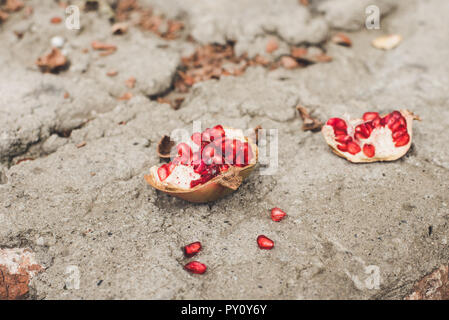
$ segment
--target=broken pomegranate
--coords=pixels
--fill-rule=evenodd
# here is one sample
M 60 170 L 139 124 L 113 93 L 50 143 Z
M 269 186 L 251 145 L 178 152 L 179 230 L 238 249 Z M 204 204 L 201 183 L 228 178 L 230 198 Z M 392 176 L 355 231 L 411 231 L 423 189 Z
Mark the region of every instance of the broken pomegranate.
M 192 273 L 199 274 L 203 274 L 206 272 L 207 268 L 207 266 L 197 261 L 193 261 L 188 263 L 183 267 L 186 269 L 186 270 Z
M 278 222 L 282 220 L 287 214 L 284 211 L 277 207 L 271 209 L 271 219 L 276 222 Z
M 188 244 L 184 248 L 184 252 L 187 257 L 191 257 L 195 255 L 200 251 L 202 247 L 200 242 L 199 241 Z
M 339 118 L 330 118 L 322 129 L 325 140 L 336 154 L 352 162 L 361 162 L 392 161 L 400 158 L 408 152 L 412 141 L 412 123 L 414 119 L 420 119 L 407 110 L 401 110 L 399 111 L 394 111 L 386 115 L 382 116 L 375 112 L 366 112 L 361 119 Z
M 145 176 L 146 181 L 152 186 L 159 190 L 191 202 L 204 202 L 213 201 L 237 189 L 245 178 L 250 174 L 257 161 L 258 150 L 256 145 L 238 129 L 224 128 L 221 124 L 212 128 L 208 128 L 202 132 L 194 132 L 188 141 L 183 141 L 176 146 L 177 156 L 173 158 L 171 162 L 150 169 L 150 175 Z
M 257 242 L 260 249 L 269 250 L 271 250 L 274 246 L 274 242 L 270 239 L 267 237 L 263 235 L 259 235 L 257 239 Z

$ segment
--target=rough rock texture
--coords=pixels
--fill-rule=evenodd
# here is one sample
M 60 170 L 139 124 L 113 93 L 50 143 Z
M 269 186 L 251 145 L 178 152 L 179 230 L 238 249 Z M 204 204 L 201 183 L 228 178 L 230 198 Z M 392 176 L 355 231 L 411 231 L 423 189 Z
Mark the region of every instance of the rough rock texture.
M 49 1 L 32 2 L 36 12 L 25 20 L 22 11 L 14 14 L 0 26 L 0 59 L 5 62 L 0 70 L 0 248 L 30 248 L 45 271 L 35 276 L 30 284 L 35 299 L 133 299 L 231 299 L 305 299 L 318 298 L 401 299 L 411 294 L 414 283 L 448 261 L 449 201 L 449 169 L 448 128 L 449 46 L 442 30 L 449 30 L 447 2 L 402 1 L 383 21 L 381 30 L 360 30 L 350 34 L 353 48 L 322 43 L 334 61 L 292 70 L 252 67 L 239 77 L 230 76 L 193 85 L 179 111 L 149 99 L 148 95 L 158 95 L 170 87 L 180 56 L 200 44 L 182 39 L 167 41 L 133 26 L 124 36 L 111 36 L 109 20 L 95 12 L 82 13 L 83 29 L 77 32 L 48 22 L 52 16 L 63 16 L 65 11 Z M 162 136 L 180 128 L 190 130 L 194 120 L 201 120 L 203 128 L 219 123 L 233 127 L 252 128 L 260 124 L 264 129 L 278 129 L 279 167 L 271 176 L 255 173 L 232 195 L 211 204 L 193 205 L 157 192 L 146 184 L 142 176 L 159 161 L 155 147 Z M 324 21 L 331 12 L 337 12 L 339 2 L 326 3 L 326 16 L 313 10 L 322 1 L 305 8 L 296 1 L 281 1 L 265 10 L 267 1 L 142 1 L 183 20 L 187 29 L 198 42 L 235 40 L 238 50 L 247 51 L 261 38 L 276 37 L 281 43 L 321 42 L 335 31 L 331 28 L 354 29 L 350 14 L 337 25 Z M 383 112 L 405 107 L 422 116 L 414 129 L 414 143 L 409 153 L 397 162 L 355 165 L 333 155 L 319 133 L 303 132 L 296 107 L 300 103 L 322 120 L 347 113 L 357 116 L 368 110 Z M 57 74 L 42 74 L 33 62 L 50 48 L 51 36 L 64 36 L 70 68 Z M 201 241 L 204 248 L 196 258 L 209 267 L 205 275 L 191 275 L 181 268 L 187 261 L 180 248 L 194 241 Z M 402 34 L 403 42 L 392 51 L 380 51 L 370 45 L 372 38 L 391 32 Z M 117 44 L 117 51 L 103 58 L 89 47 L 94 40 Z M 277 243 L 271 252 L 258 249 L 255 238 L 262 233 Z M 269 208 L 281 207 L 289 216 L 278 224 L 270 220 Z M 133 75 L 137 79 L 135 89 L 128 89 L 123 82 Z M 116 98 L 129 90 L 133 95 L 130 100 L 119 102 Z M 110 69 L 119 71 L 116 77 L 104 76 Z M 25 30 L 20 40 L 12 31 Z M 35 159 L 18 163 L 23 157 Z
M 0 249 L 0 300 L 16 300 L 26 298 L 30 291 L 29 284 L 31 279 L 38 273 L 43 271 L 42 266 L 38 264 L 35 260 L 34 254 L 28 249 L 22 249 L 17 248 L 13 249 Z

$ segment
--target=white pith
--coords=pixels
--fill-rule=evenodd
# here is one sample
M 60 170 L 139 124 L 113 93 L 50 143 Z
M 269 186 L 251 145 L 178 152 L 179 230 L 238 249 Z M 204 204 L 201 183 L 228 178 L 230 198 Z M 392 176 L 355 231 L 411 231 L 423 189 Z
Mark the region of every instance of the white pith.
M 328 145 L 332 148 L 334 152 L 352 162 L 363 162 L 386 161 L 392 161 L 398 159 L 406 154 L 411 145 L 412 139 L 412 127 L 413 115 L 407 110 L 401 110 L 400 112 L 405 119 L 407 124 L 407 132 L 410 137 L 409 141 L 406 145 L 396 148 L 395 143 L 392 139 L 392 132 L 387 126 L 383 127 L 375 128 L 367 139 L 355 140 L 354 135 L 355 127 L 362 123 L 366 123 L 361 119 L 350 119 L 346 115 L 341 118 L 347 123 L 347 133 L 359 144 L 361 151 L 354 155 L 346 151 L 346 152 L 339 150 L 337 146 L 341 144 L 335 141 L 335 137 L 333 126 L 327 125 L 323 126 L 322 132 Z M 375 155 L 370 158 L 363 153 L 363 144 L 372 144 L 375 148 Z
M 195 173 L 192 165 L 184 165 L 180 164 L 176 165 L 171 174 L 163 181 L 160 180 L 157 171 L 160 166 L 154 166 L 150 169 L 150 173 L 154 178 L 158 182 L 164 185 L 168 186 L 172 186 L 181 189 L 190 189 L 190 185 L 192 181 L 197 180 L 202 177 L 199 173 Z M 245 142 L 246 140 L 242 130 L 238 129 L 224 128 L 226 139 L 236 139 Z M 186 143 L 192 148 L 192 152 L 198 151 L 200 147 L 196 144 L 189 138 L 189 141 L 180 141 Z

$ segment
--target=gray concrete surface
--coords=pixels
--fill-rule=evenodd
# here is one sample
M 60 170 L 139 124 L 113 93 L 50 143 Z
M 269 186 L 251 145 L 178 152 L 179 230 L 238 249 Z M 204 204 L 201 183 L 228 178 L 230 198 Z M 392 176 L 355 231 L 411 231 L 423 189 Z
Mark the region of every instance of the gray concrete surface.
M 236 50 L 257 52 L 257 42 L 274 35 L 282 45 L 296 45 L 304 42 L 321 43 L 334 61 L 293 70 L 250 67 L 245 74 L 196 84 L 179 111 L 150 100 L 148 96 L 162 93 L 169 88 L 181 56 L 197 45 L 182 39 L 168 41 L 134 27 L 125 36 L 112 36 L 109 22 L 95 12 L 82 13 L 84 29 L 75 32 L 47 22 L 53 15 L 63 15 L 63 10 L 48 1 L 25 1 L 36 9 L 32 17 L 24 19 L 20 11 L 0 26 L 0 151 L 0 248 L 30 247 L 45 270 L 31 280 L 31 299 L 401 299 L 409 294 L 414 283 L 435 268 L 448 261 L 449 217 L 449 116 L 448 101 L 449 73 L 447 36 L 449 8 L 445 0 L 418 1 L 377 2 L 385 10 L 380 30 L 366 30 L 361 23 L 359 1 L 311 1 L 310 8 L 303 7 L 296 1 L 263 1 L 164 1 L 141 1 L 183 21 L 197 43 L 236 41 Z M 235 193 L 212 204 L 194 205 L 154 191 L 142 178 L 157 162 L 156 145 L 161 136 L 176 128 L 190 128 L 193 120 L 201 120 L 206 127 L 217 123 L 244 128 L 259 126 L 279 129 L 279 170 L 271 177 L 254 173 Z M 354 165 L 332 154 L 320 134 L 300 131 L 302 122 L 294 110 L 297 104 L 305 105 L 323 120 L 347 112 L 356 116 L 368 110 L 385 111 L 405 107 L 420 115 L 423 120 L 415 125 L 412 150 L 397 162 Z M 57 75 L 40 73 L 33 62 L 48 49 L 52 35 L 64 36 L 71 66 Z M 208 265 L 208 272 L 201 276 L 188 274 L 182 267 L 186 262 L 180 247 L 194 241 L 201 241 L 204 248 L 196 259 Z M 378 35 L 395 32 L 403 35 L 403 42 L 393 51 L 379 51 L 369 42 Z M 117 53 L 99 59 L 97 51 L 82 52 L 95 39 L 118 45 Z M 325 40 L 338 29 L 351 30 L 352 48 L 337 46 Z M 277 243 L 272 251 L 259 251 L 255 239 L 263 233 Z M 289 214 L 280 224 L 270 221 L 268 210 L 277 205 Z M 79 290 L 66 284 L 73 266 L 80 272 Z M 131 75 L 137 78 L 135 89 L 128 90 L 123 82 Z M 132 100 L 118 102 L 116 98 L 127 91 L 133 92 Z M 111 68 L 119 72 L 113 79 L 104 76 Z M 12 31 L 25 30 L 23 38 L 18 40 Z M 28 156 L 36 159 L 16 164 L 17 160 Z M 62 133 L 73 130 L 68 138 Z

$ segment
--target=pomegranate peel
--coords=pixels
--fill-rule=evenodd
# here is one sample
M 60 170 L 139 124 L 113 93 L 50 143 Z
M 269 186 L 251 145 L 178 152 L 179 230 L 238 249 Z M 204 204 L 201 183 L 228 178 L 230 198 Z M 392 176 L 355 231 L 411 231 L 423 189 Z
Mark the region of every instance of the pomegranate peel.
M 203 159 L 198 151 L 192 152 L 187 143 L 181 142 L 178 146 L 178 156 L 172 162 L 159 166 L 153 166 L 150 170 L 150 174 L 144 176 L 146 182 L 156 189 L 163 192 L 190 202 L 201 203 L 214 201 L 238 189 L 242 183 L 250 174 L 256 165 L 258 156 L 258 150 L 257 145 L 252 142 L 251 138 L 242 136 L 243 140 L 238 140 L 230 135 L 230 138 L 224 137 L 222 131 L 223 127 L 217 126 L 211 129 L 207 129 L 202 133 L 203 141 L 198 145 L 197 135 L 192 135 L 190 146 L 196 145 L 196 148 L 200 148 Z M 233 151 L 227 154 L 223 153 L 222 157 L 218 157 L 213 151 L 209 151 L 209 146 L 215 146 L 215 153 L 222 147 L 231 146 Z M 173 183 L 182 175 L 189 174 L 189 181 L 182 181 L 182 185 Z M 173 179 L 166 179 L 176 170 L 178 170 Z M 211 136 L 210 133 L 218 132 L 218 137 Z M 213 167 L 213 172 L 206 171 Z M 231 128 L 226 128 L 226 130 L 236 130 Z M 223 163 L 219 163 L 220 159 Z
M 405 110 L 395 111 L 382 116 L 375 112 L 366 112 L 361 119 L 341 118 L 333 118 L 329 119 L 322 129 L 323 136 L 333 152 L 351 162 L 357 163 L 383 161 L 393 161 L 398 159 L 405 155 L 411 146 L 412 140 L 412 126 L 413 120 L 420 120 L 418 116 L 409 111 Z

